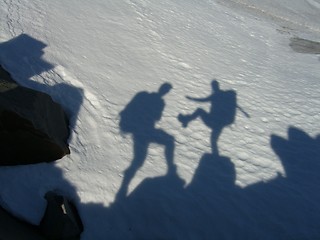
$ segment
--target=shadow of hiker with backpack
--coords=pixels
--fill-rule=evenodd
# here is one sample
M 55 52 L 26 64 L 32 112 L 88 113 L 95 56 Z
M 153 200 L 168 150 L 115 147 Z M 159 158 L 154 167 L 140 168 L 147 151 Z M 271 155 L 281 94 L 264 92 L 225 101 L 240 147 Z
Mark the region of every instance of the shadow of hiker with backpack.
M 174 137 L 167 133 L 163 130 L 155 127 L 156 122 L 160 120 L 165 106 L 163 98 L 171 89 L 172 85 L 168 83 L 163 83 L 157 92 L 152 92 L 150 93 L 145 91 L 137 93 L 134 97 L 128 104 L 123 111 L 120 112 L 120 121 L 119 125 L 121 132 L 132 134 L 134 156 L 131 164 L 125 171 L 123 181 L 115 199 L 120 199 L 125 197 L 130 183 L 138 169 L 142 166 L 147 156 L 148 147 L 150 143 L 154 143 L 164 145 L 165 149 L 165 156 L 168 167 L 168 174 L 176 174 L 176 166 L 174 163 Z
M 179 113 L 178 120 L 182 123 L 183 127 L 187 127 L 188 123 L 194 120 L 199 117 L 204 122 L 206 126 L 212 129 L 211 136 L 211 142 L 212 152 L 219 156 L 217 143 L 218 139 L 222 132 L 223 128 L 233 123 L 235 119 L 236 112 L 236 108 L 238 108 L 244 113 L 246 117 L 250 117 L 242 108 L 237 105 L 236 98 L 236 92 L 232 90 L 224 91 L 220 89 L 218 81 L 214 80 L 211 83 L 212 90 L 212 94 L 210 96 L 203 98 L 195 98 L 186 96 L 187 99 L 198 102 L 210 102 L 211 104 L 210 112 L 208 114 L 204 109 L 198 108 L 191 114 L 184 115 Z

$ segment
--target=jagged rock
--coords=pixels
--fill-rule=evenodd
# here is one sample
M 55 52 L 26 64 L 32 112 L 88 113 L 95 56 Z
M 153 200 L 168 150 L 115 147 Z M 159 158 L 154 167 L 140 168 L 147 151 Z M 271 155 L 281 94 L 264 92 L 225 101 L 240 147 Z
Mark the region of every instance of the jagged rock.
M 42 221 L 41 219 L 40 228 L 42 232 L 48 239 L 53 240 L 76 240 L 80 239 L 80 236 L 83 231 L 83 225 L 79 215 L 75 206 L 72 202 L 65 197 L 61 195 L 57 194 L 53 192 L 48 192 L 45 196 L 47 203 L 47 207 L 44 215 Z
M 69 135 L 68 120 L 65 113 L 60 105 L 54 102 L 50 96 L 44 93 L 37 91 L 18 85 L 4 69 L 0 65 L 0 155 L 0 165 L 7 165 L 30 164 L 53 161 L 61 158 L 70 152 L 67 142 Z

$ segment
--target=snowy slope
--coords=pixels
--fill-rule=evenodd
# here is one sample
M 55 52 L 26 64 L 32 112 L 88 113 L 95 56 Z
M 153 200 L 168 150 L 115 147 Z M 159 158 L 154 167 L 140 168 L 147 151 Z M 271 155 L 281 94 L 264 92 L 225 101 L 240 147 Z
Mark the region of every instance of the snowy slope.
M 0 194 L 2 204 L 16 215 L 36 224 L 40 222 L 45 206 L 43 196 L 48 190 L 56 189 L 74 199 L 85 225 L 84 239 L 215 239 L 274 239 L 316 239 L 320 237 L 319 177 L 317 173 L 319 162 L 320 83 L 319 56 L 294 52 L 289 46 L 292 36 L 319 42 L 320 28 L 318 18 L 320 11 L 318 0 L 298 1 L 270 1 L 262 3 L 253 0 L 229 1 L 158 1 L 144 0 L 102 1 L 48 1 L 4 0 L 0 5 L 0 62 L 20 84 L 47 92 L 65 107 L 71 119 L 72 135 L 70 139 L 71 155 L 55 163 L 31 166 L 5 167 L 0 169 Z M 177 175 L 166 175 L 167 167 L 163 145 L 151 144 L 145 162 L 130 182 L 128 198 L 114 200 L 126 171 L 133 158 L 133 139 L 128 135 L 121 134 L 119 128 L 119 113 L 137 93 L 143 91 L 156 92 L 163 82 L 168 82 L 174 87 L 164 98 L 166 104 L 162 117 L 157 126 L 175 138 L 174 162 L 177 166 Z M 178 114 L 191 114 L 197 107 L 210 111 L 210 103 L 201 103 L 188 100 L 185 96 L 202 98 L 211 95 L 211 82 L 215 78 L 223 90 L 234 90 L 237 94 L 237 104 L 248 116 L 238 109 L 235 121 L 224 129 L 218 141 L 219 156 L 211 149 L 210 136 L 211 130 L 199 118 L 191 122 L 184 129 L 177 118 Z

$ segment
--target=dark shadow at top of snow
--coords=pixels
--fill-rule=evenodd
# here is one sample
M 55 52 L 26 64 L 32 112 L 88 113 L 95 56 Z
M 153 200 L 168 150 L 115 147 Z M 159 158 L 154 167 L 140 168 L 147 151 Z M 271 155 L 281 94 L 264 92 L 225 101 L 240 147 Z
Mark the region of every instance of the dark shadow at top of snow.
M 83 89 L 64 83 L 62 77 L 54 71 L 54 65 L 43 58 L 44 50 L 47 46 L 45 43 L 26 34 L 22 34 L 6 42 L 0 43 L 0 63 L 12 76 L 18 83 L 26 87 L 47 93 L 57 102 L 61 104 L 69 116 L 70 124 L 71 129 L 75 127 L 77 116 L 83 101 Z M 54 85 L 43 84 L 32 80 L 32 77 L 40 75 L 46 73 L 48 73 L 42 77 L 44 82 L 54 82 Z M 63 82 L 57 84 L 57 80 Z
M 4 66 L 12 67 L 17 67 L 16 72 L 12 73 L 13 77 L 18 76 L 24 79 L 30 80 L 31 77 L 35 76 L 53 69 L 54 65 L 48 62 L 41 57 L 44 55 L 44 50 L 47 46 L 46 44 L 26 34 L 22 34 L 6 42 L 0 43 L 1 55 L 1 61 Z
M 290 127 L 288 140 L 275 135 L 271 135 L 271 146 L 282 161 L 287 177 L 279 176 L 268 182 L 261 182 L 242 188 L 238 187 L 235 183 L 236 175 L 235 167 L 230 158 L 214 154 L 204 154 L 200 160 L 199 165 L 190 184 L 186 186 L 176 173 L 158 177 L 145 179 L 131 194 L 124 198 L 117 199 L 108 209 L 100 205 L 90 204 L 83 206 L 85 214 L 95 216 L 98 221 L 94 224 L 90 224 L 91 230 L 84 235 L 101 239 L 105 238 L 116 239 L 320 239 L 320 175 L 320 136 L 313 138 L 309 136 L 300 129 Z
M 294 51 L 299 53 L 314 54 L 320 54 L 320 44 L 319 42 L 311 41 L 306 39 L 298 38 L 295 37 L 290 39 L 290 43 L 289 45 Z

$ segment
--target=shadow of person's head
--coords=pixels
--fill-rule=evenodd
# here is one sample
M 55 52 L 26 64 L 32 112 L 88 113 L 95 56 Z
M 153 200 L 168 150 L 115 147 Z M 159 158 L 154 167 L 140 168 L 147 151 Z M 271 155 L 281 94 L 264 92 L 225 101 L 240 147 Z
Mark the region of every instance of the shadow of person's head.
M 219 91 L 220 89 L 219 82 L 218 81 L 214 79 L 213 81 L 212 79 L 211 86 L 213 91 Z
M 169 83 L 166 83 L 162 84 L 159 88 L 158 92 L 160 96 L 164 96 L 165 95 L 173 88 L 171 84 Z

